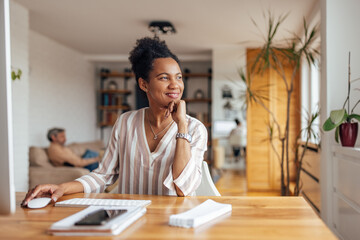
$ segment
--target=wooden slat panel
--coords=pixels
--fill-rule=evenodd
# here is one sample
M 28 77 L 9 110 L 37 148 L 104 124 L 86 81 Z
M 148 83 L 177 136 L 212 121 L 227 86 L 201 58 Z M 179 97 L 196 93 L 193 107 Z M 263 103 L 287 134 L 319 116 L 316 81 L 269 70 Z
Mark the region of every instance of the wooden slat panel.
M 248 106 L 247 115 L 247 155 L 247 168 L 248 190 L 265 190 L 270 189 L 269 174 L 270 167 L 269 162 L 270 147 L 267 143 L 268 136 L 267 131 L 263 131 L 269 121 L 269 115 L 260 105 L 252 104 Z M 268 83 L 270 74 L 266 73 L 262 76 L 259 75 L 253 76 L 251 90 L 257 92 L 261 92 L 261 95 L 267 97 L 269 94 Z M 257 50 L 248 50 L 247 58 L 249 64 L 257 54 Z
M 269 142 L 265 140 L 269 138 L 267 129 L 269 121 L 271 120 L 269 113 L 264 110 L 261 106 L 249 105 L 247 113 L 248 139 L 247 146 L 247 164 L 248 188 L 255 191 L 260 186 L 268 186 L 267 189 L 280 189 L 280 172 L 279 159 L 273 151 Z M 270 100 L 266 105 L 275 115 L 282 128 L 282 134 L 285 130 L 287 103 L 287 94 L 284 81 L 276 71 L 269 70 L 265 73 L 252 76 L 252 90 L 262 90 L 261 95 L 269 98 Z M 289 138 L 290 173 L 293 179 L 295 174 L 294 161 L 294 151 L 293 147 L 295 143 L 297 134 L 300 130 L 300 78 L 297 74 L 294 84 L 294 90 L 291 97 L 290 117 Z M 259 49 L 248 49 L 247 54 L 248 67 L 250 66 Z M 285 78 L 290 79 L 293 69 L 290 65 L 284 64 Z M 281 144 L 276 142 L 275 147 L 280 155 L 281 153 Z M 257 167 L 255 171 L 253 165 Z M 262 176 L 258 176 L 261 171 Z M 262 167 L 262 170 L 257 169 Z

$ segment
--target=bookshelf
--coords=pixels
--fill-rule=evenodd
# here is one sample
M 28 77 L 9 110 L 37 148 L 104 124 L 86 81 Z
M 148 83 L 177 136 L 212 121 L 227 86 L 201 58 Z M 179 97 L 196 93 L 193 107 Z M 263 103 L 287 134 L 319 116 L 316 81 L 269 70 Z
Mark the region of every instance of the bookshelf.
M 209 98 L 202 98 L 198 99 L 192 98 L 184 98 L 184 100 L 188 103 L 207 103 L 211 104 L 211 99 Z
M 211 112 L 212 98 L 211 100 L 212 92 L 211 86 L 212 76 L 212 72 L 210 68 L 207 73 L 193 73 L 186 67 L 183 74 L 184 84 L 184 88 L 183 99 L 187 104 L 187 113 L 192 116 L 196 118 L 202 122 L 208 130 L 208 156 L 211 152 L 211 138 L 212 140 L 211 133 Z M 189 89 L 193 89 L 193 85 L 191 80 L 196 79 L 200 81 L 206 79 L 207 83 L 207 93 L 206 93 L 201 90 L 199 95 L 195 92 L 192 97 L 189 93 Z M 198 110 L 200 106 L 201 111 L 193 111 L 189 110 L 192 106 L 190 105 L 198 105 Z M 206 158 L 211 159 L 211 155 Z
M 190 111 L 188 111 L 188 114 L 200 120 L 206 127 L 210 128 L 211 126 L 211 105 L 212 101 L 211 96 L 211 80 L 212 78 L 211 69 L 208 70 L 208 73 L 191 73 L 189 69 L 185 68 L 183 76 L 184 80 L 184 87 L 183 100 L 187 103 L 187 107 L 188 106 L 192 104 L 200 104 L 205 105 L 205 109 L 203 106 L 204 111 L 193 113 Z M 190 79 L 192 79 L 193 78 L 206 78 L 207 80 L 207 96 L 203 91 L 200 95 L 202 96 L 189 96 L 188 92 L 189 88 L 192 88 Z M 211 131 L 208 132 L 211 133 Z
M 131 71 L 129 69 L 125 69 L 122 73 L 118 72 L 114 72 L 104 68 L 102 68 L 100 72 L 100 88 L 98 91 L 98 124 L 102 131 L 106 127 L 112 127 L 117 119 L 118 115 L 126 111 L 131 110 L 127 97 L 132 93 L 128 88 L 128 81 L 131 79 L 132 75 Z M 123 85 L 119 87 L 118 82 L 113 81 L 118 78 L 123 78 Z M 101 130 L 101 136 L 103 139 L 103 134 Z

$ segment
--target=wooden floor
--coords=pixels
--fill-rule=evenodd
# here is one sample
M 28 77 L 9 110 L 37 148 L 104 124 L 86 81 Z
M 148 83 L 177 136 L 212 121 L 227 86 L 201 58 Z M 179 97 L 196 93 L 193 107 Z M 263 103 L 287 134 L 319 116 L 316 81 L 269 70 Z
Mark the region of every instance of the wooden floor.
M 222 196 L 280 196 L 280 191 L 277 192 L 273 191 L 255 192 L 251 192 L 247 191 L 246 180 L 246 170 L 244 169 L 235 170 L 229 169 L 225 169 L 227 170 L 221 170 L 220 177 L 220 178 L 215 184 L 218 190 Z

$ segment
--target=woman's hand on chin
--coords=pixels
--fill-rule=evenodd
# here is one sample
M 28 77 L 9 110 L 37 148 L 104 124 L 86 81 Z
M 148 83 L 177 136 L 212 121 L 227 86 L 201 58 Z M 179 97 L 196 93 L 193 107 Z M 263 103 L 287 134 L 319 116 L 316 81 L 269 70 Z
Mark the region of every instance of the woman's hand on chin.
M 180 100 L 176 102 L 174 101 L 170 102 L 167 109 L 165 114 L 165 118 L 169 117 L 171 113 L 171 115 L 174 121 L 178 124 L 181 122 L 185 122 L 186 120 L 186 104 L 184 100 Z

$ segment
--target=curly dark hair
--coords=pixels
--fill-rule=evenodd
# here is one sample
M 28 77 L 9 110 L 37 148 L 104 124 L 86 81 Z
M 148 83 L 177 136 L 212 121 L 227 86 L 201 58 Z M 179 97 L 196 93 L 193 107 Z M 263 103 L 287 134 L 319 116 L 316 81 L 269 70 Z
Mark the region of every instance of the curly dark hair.
M 160 58 L 171 58 L 175 60 L 180 66 L 180 62 L 176 55 L 171 52 L 164 41 L 160 41 L 160 39 L 156 38 L 144 37 L 136 41 L 136 45 L 130 53 L 129 59 L 132 65 L 132 71 L 134 72 L 137 82 L 139 78 L 143 78 L 145 81 L 149 81 L 148 77 L 150 72 L 153 68 L 153 63 L 155 59 Z

